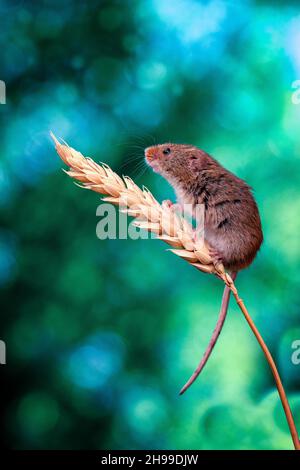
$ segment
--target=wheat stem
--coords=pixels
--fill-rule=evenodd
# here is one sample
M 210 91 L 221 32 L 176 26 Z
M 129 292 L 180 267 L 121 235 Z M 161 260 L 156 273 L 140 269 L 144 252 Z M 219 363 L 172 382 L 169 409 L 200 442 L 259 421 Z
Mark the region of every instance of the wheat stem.
M 230 287 L 230 288 L 235 298 L 236 302 L 243 314 L 247 322 L 255 336 L 265 356 L 270 368 L 273 375 L 278 392 L 284 411 L 289 428 L 290 432 L 293 442 L 295 450 L 300 450 L 300 443 L 298 434 L 293 416 L 281 379 L 275 363 L 273 358 L 269 350 L 257 328 L 248 311 L 242 299 L 239 297 L 238 292 L 233 282 Z

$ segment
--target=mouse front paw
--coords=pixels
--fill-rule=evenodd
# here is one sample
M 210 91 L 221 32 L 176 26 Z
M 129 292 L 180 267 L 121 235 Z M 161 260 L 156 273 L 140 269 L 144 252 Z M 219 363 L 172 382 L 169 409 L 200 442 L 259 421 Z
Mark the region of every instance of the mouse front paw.
M 173 211 L 181 214 L 182 212 L 182 208 L 181 204 L 177 203 L 173 203 L 171 200 L 167 199 L 162 202 L 162 206 L 167 208 Z
M 162 202 L 162 206 L 168 208 L 173 208 L 171 207 L 175 204 L 169 199 L 164 200 Z

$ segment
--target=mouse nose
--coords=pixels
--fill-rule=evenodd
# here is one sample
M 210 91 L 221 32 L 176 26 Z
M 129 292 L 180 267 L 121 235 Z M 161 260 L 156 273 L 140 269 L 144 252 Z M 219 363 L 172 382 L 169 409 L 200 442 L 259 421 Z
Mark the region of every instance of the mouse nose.
M 154 157 L 155 155 L 155 147 L 152 146 L 145 149 L 145 154 L 146 158 L 150 158 L 150 159 Z

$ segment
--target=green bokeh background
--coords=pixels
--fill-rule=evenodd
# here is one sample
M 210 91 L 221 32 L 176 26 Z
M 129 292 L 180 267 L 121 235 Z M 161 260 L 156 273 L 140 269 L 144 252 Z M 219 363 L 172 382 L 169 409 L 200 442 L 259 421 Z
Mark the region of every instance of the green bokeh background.
M 292 449 L 292 443 L 270 372 L 255 339 L 234 303 L 215 351 L 197 383 L 181 398 L 177 393 L 199 361 L 216 322 L 223 286 L 217 279 L 200 273 L 168 252 L 159 240 L 98 240 L 96 234 L 98 195 L 77 189 L 60 170 L 61 165 L 48 136 L 50 129 L 84 154 L 108 163 L 116 172 L 130 174 L 138 184 L 148 186 L 158 199 L 175 198 L 171 188 L 158 176 L 148 171 L 141 174 L 144 146 L 169 141 L 197 144 L 253 186 L 261 212 L 266 242 L 252 267 L 239 275 L 238 288 L 276 360 L 300 429 L 300 366 L 291 364 L 292 342 L 300 338 L 299 308 L 300 106 L 293 102 L 293 82 L 300 78 L 300 11 L 298 2 L 195 0 L 36 1 L 0 1 L 1 35 L 0 79 L 6 82 L 7 104 L 0 105 L 1 135 L 0 188 L 1 227 L 0 236 L 1 338 L 7 345 L 7 365 L 0 365 L 3 429 L 2 446 L 23 449 Z

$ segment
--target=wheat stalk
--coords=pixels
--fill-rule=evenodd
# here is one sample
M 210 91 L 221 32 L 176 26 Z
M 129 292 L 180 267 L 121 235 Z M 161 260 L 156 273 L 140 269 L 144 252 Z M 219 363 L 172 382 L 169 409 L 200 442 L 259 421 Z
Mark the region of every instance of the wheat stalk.
M 222 279 L 232 292 L 238 305 L 256 338 L 266 358 L 275 380 L 276 385 L 283 407 L 295 449 L 300 450 L 300 443 L 296 427 L 286 394 L 273 358 L 237 291 L 232 279 L 221 264 L 215 265 L 209 253 L 208 245 L 197 240 L 196 232 L 188 222 L 165 204 L 159 204 L 150 191 L 146 188 L 141 189 L 127 176 L 119 177 L 106 163 L 97 164 L 92 159 L 84 157 L 81 153 L 66 145 L 62 145 L 51 132 L 51 136 L 55 143 L 56 149 L 60 157 L 69 167 L 68 171 L 64 170 L 69 176 L 81 182 L 81 187 L 106 195 L 102 200 L 120 206 L 122 211 L 135 218 L 135 225 L 141 228 L 157 234 L 157 238 L 172 246 L 172 252 L 203 272 L 213 274 Z

